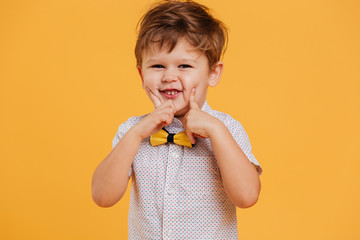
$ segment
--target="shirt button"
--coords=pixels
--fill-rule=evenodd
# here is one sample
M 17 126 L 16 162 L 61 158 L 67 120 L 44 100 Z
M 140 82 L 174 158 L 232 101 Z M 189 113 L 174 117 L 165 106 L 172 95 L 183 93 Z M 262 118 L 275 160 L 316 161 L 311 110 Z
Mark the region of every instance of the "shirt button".
M 170 189 L 169 191 L 168 189 L 168 195 L 170 195 L 174 194 L 174 190 Z

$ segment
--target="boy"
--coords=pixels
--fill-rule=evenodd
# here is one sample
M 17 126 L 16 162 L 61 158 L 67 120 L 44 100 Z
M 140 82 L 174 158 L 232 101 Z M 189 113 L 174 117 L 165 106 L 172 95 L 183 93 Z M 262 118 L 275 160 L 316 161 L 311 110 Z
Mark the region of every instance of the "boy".
M 236 207 L 246 208 L 256 204 L 259 195 L 261 167 L 251 152 L 251 146 L 247 135 L 241 124 L 228 115 L 211 109 L 206 100 L 208 86 L 215 87 L 219 82 L 223 69 L 223 64 L 220 60 L 227 38 L 226 29 L 222 23 L 211 16 L 205 6 L 191 1 L 164 1 L 157 5 L 144 15 L 141 21 L 135 52 L 137 64 L 143 87 L 155 108 L 152 113 L 138 117 L 132 117 L 120 126 L 113 141 L 113 149 L 94 172 L 92 186 L 93 199 L 99 206 L 110 207 L 120 200 L 126 190 L 129 179 L 132 175 L 132 185 L 128 221 L 129 239 L 237 239 Z

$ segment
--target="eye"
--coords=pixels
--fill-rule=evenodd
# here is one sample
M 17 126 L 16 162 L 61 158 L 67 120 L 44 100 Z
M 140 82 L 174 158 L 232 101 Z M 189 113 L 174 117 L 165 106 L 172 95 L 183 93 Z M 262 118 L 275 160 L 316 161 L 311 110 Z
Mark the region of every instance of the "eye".
M 159 64 L 154 64 L 156 65 L 152 65 L 151 68 L 164 68 L 164 66 Z
M 192 66 L 185 64 L 183 64 L 178 67 L 180 68 L 192 68 Z

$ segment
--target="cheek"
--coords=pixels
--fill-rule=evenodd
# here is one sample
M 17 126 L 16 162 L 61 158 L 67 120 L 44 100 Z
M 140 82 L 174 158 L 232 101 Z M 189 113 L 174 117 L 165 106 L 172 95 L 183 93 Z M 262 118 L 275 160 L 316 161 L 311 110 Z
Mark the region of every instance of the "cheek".
M 151 77 L 147 76 L 148 77 L 144 77 L 143 82 L 144 87 L 146 87 L 153 88 L 155 84 L 155 80 L 154 82 L 153 79 Z
M 157 88 L 158 85 L 161 81 L 161 76 L 159 74 L 155 73 L 148 73 L 144 76 L 143 80 L 144 82 L 144 86 L 147 86 L 151 88 Z
M 194 87 L 197 87 L 199 84 L 199 82 L 196 76 L 184 76 L 186 77 L 182 77 L 182 82 L 183 88 L 189 91 L 192 91 L 190 90 Z
M 206 80 L 204 79 L 200 79 L 199 77 L 199 79 L 187 81 L 188 82 L 184 82 L 184 88 L 190 93 L 193 88 L 196 88 L 196 90 L 203 91 L 206 87 L 207 89 L 208 84 Z

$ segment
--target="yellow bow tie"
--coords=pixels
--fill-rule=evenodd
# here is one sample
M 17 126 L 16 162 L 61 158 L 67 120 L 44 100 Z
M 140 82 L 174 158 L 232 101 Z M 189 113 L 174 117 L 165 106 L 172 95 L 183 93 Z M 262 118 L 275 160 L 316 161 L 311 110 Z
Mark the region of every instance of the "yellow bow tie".
M 173 134 L 169 133 L 163 128 L 163 129 L 156 133 L 152 135 L 151 134 L 150 141 L 151 145 L 154 146 L 155 146 L 167 143 L 167 142 L 171 142 L 176 144 L 186 146 L 192 148 L 192 145 L 185 132 L 186 131 L 181 132 L 177 134 Z

